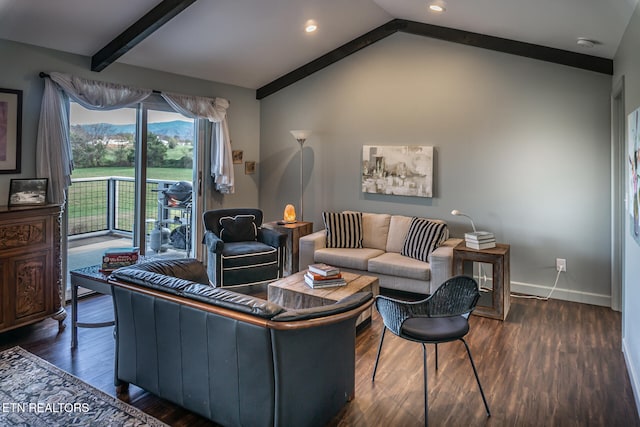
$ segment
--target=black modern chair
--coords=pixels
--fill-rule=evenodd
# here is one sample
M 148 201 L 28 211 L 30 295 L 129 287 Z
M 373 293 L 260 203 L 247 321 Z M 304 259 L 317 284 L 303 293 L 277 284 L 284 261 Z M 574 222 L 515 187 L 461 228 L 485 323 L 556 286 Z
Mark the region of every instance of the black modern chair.
M 424 387 L 425 425 L 428 425 L 427 353 L 425 344 L 435 344 L 435 365 L 438 370 L 438 344 L 458 340 L 462 341 L 466 349 L 484 404 L 488 418 L 490 412 L 469 347 L 463 337 L 469 332 L 468 317 L 475 307 L 479 298 L 478 284 L 473 278 L 466 276 L 456 276 L 447 280 L 431 295 L 425 299 L 413 302 L 403 301 L 383 296 L 377 296 L 375 302 L 376 307 L 382 318 L 384 323 L 372 377 L 374 382 L 385 334 L 387 329 L 399 337 L 412 341 L 421 343 L 423 347 L 423 365 Z
M 203 215 L 203 219 L 205 231 L 203 242 L 207 247 L 208 252 L 207 273 L 212 284 L 217 287 L 262 284 L 281 278 L 283 273 L 284 254 L 287 235 L 274 230 L 262 228 L 263 214 L 261 210 L 250 208 L 208 210 Z

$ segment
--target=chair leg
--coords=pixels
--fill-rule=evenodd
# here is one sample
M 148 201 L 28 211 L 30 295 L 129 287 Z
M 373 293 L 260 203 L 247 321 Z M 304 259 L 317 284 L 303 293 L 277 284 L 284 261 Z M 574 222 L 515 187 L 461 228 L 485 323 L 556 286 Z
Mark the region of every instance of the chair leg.
M 374 382 L 377 369 L 380 355 L 383 342 L 384 338 L 387 328 L 386 326 L 383 326 L 383 330 L 381 336 L 377 353 L 376 359 L 372 376 L 372 382 Z
M 437 371 L 438 369 L 438 343 L 435 343 L 435 367 Z
M 424 407 L 425 427 L 428 426 L 428 393 L 427 370 L 427 354 L 426 345 L 422 342 L 423 352 L 423 366 L 424 388 Z
M 468 345 L 464 339 L 460 338 L 460 339 L 463 343 L 464 344 L 472 366 L 474 374 L 478 384 L 487 414 L 488 418 L 489 417 L 491 416 L 488 404 L 484 394 L 474 362 Z

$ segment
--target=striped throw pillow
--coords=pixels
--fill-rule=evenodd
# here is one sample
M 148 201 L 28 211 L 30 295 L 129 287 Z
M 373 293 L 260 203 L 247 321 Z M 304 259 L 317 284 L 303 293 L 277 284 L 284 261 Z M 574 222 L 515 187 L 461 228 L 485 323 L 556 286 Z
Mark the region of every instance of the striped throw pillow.
M 326 236 L 326 248 L 362 248 L 362 212 L 346 212 L 342 213 L 324 212 L 322 215 L 325 226 Z
M 447 232 L 447 224 L 434 222 L 427 219 L 414 217 L 411 222 L 401 253 L 403 255 L 426 262 L 428 262 L 428 257 L 432 251 L 436 249 L 446 238 Z

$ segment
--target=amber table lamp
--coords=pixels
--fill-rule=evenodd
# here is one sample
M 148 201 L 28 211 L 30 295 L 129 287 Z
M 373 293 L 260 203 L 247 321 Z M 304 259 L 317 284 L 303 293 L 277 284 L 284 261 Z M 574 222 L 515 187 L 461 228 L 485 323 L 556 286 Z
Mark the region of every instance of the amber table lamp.
M 284 212 L 283 219 L 285 223 L 295 223 L 296 221 L 296 214 L 294 206 L 291 204 L 287 204 L 284 210 Z

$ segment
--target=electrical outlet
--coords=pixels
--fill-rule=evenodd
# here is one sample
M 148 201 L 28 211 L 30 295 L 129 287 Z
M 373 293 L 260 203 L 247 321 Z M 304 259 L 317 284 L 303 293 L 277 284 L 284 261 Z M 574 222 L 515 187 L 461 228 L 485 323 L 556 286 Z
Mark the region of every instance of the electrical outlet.
M 564 271 L 562 272 L 566 272 L 566 259 L 557 258 L 556 261 L 556 270 L 559 272 Z

